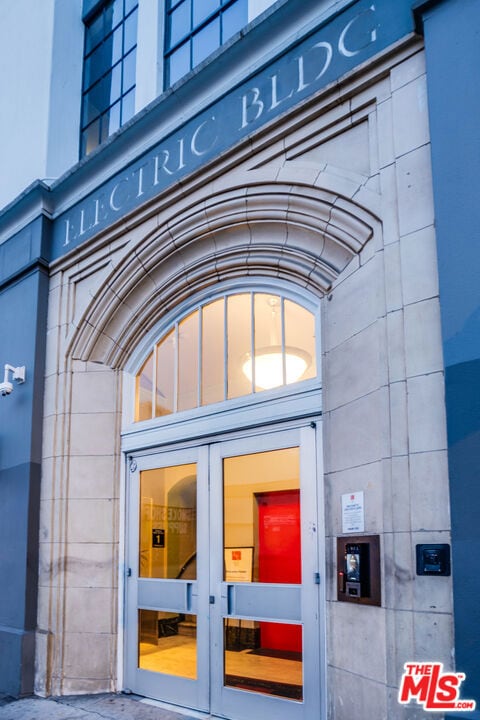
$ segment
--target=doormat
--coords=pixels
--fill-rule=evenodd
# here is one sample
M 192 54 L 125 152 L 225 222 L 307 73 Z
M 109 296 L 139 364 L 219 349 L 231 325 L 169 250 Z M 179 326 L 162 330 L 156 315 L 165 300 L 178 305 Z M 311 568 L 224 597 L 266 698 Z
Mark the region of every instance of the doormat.
M 250 654 L 275 658 L 298 661 L 301 662 L 302 660 L 302 653 L 297 651 L 291 651 L 274 649 L 264 648 L 259 648 L 257 649 L 247 651 L 249 655 Z
M 225 677 L 225 685 L 231 687 L 237 688 L 260 693 L 274 695 L 300 701 L 303 699 L 303 689 L 301 685 L 296 685 L 285 683 L 277 682 L 227 674 Z

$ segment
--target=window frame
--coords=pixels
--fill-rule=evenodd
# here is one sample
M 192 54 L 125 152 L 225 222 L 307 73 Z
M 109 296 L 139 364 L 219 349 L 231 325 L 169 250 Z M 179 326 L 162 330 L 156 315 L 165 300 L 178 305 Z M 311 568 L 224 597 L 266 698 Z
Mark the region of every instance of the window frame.
M 206 60 L 213 53 L 225 44 L 222 15 L 236 4 L 244 3 L 247 16 L 246 21 L 240 30 L 248 24 L 248 0 L 218 0 L 218 7 L 200 21 L 196 26 L 194 22 L 194 5 L 196 0 L 190 0 L 190 29 L 177 40 L 174 44 L 170 46 L 171 32 L 171 16 L 185 0 L 167 0 L 165 7 L 163 64 L 164 62 L 164 86 L 165 90 L 180 81 L 196 67 Z M 220 21 L 219 36 L 219 44 L 208 52 L 202 60 L 194 64 L 193 59 L 193 39 L 214 22 L 217 17 Z M 175 52 L 188 43 L 189 69 L 171 82 L 171 65 L 170 61 Z M 227 41 L 235 35 L 228 36 Z
M 126 365 L 123 380 L 122 434 L 131 434 L 135 435 L 144 431 L 170 428 L 171 433 L 182 422 L 197 424 L 216 416 L 216 423 L 224 415 L 233 417 L 240 411 L 242 415 L 242 423 L 259 412 L 263 422 L 267 417 L 263 409 L 267 404 L 272 404 L 274 416 L 279 418 L 285 405 L 292 406 L 290 412 L 295 415 L 299 406 L 303 415 L 311 406 L 312 414 L 319 414 L 321 403 L 317 394 L 322 387 L 321 372 L 321 340 L 320 299 L 309 292 L 293 288 L 287 283 L 279 281 L 274 284 L 268 281 L 252 283 L 250 279 L 243 279 L 233 285 L 221 283 L 216 288 L 215 294 L 206 290 L 185 301 L 169 313 L 147 333 Z M 315 329 L 316 375 L 312 378 L 232 398 L 139 421 L 135 420 L 136 386 L 136 378 L 152 351 L 155 344 L 161 342 L 175 325 L 201 306 L 220 298 L 244 293 L 263 293 L 281 296 L 303 307 L 314 316 Z M 305 407 L 302 398 L 311 397 Z
M 111 7 L 113 12 L 114 0 L 105 0 L 97 4 L 83 17 L 84 27 L 84 41 L 81 98 L 79 153 L 80 159 L 87 157 L 135 115 L 136 65 L 136 57 L 138 42 L 138 22 L 139 0 L 122 0 L 121 18 L 106 29 L 106 14 Z M 111 57 L 108 65 L 103 66 L 99 75 L 93 81 L 89 79 L 87 84 L 88 62 L 97 53 L 114 41 L 114 35 L 121 30 L 121 45 L 119 55 L 115 60 Z M 105 104 L 106 94 L 101 99 L 100 110 L 96 109 L 92 115 L 89 111 L 88 96 L 97 89 L 102 94 L 101 85 L 110 77 L 110 86 L 115 68 L 119 68 L 119 92 L 112 101 L 110 96 Z M 125 28 L 128 21 L 136 14 L 134 35 L 134 39 L 125 52 Z M 132 78 L 133 82 L 124 88 L 126 63 L 130 57 L 134 57 Z M 100 39 L 96 39 L 90 47 L 91 37 L 90 30 L 101 17 L 102 26 Z M 108 126 L 111 118 L 111 109 L 118 105 L 118 122 L 111 132 Z M 88 132 L 98 123 L 96 134 L 96 143 L 88 150 Z M 124 100 L 129 97 L 130 106 L 129 110 Z M 107 133 L 103 130 L 107 126 Z

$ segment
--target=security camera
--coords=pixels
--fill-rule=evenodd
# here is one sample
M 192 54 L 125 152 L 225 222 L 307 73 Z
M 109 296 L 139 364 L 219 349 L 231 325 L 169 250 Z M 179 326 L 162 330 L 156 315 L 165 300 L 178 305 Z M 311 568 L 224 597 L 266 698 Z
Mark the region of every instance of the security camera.
M 10 380 L 10 372 L 12 376 L 12 379 L 18 384 L 23 384 L 25 381 L 25 366 L 20 366 L 16 367 L 11 365 L 7 363 L 4 367 L 4 378 L 3 383 L 0 383 L 0 392 L 1 396 L 5 396 L 11 394 L 13 389 L 13 384 Z
M 0 384 L 0 392 L 2 396 L 4 396 L 8 395 L 12 392 L 13 388 L 13 384 L 8 381 L 6 381 Z

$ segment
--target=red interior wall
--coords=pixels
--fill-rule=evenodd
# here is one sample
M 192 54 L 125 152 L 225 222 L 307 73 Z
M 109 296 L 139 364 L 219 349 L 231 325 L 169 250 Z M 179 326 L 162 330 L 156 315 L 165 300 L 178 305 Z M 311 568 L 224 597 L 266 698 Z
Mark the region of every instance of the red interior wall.
M 297 584 L 301 583 L 301 547 L 300 524 L 300 497 L 299 490 L 288 490 L 257 494 L 258 512 L 259 542 L 259 582 Z M 261 624 L 260 640 L 261 647 L 278 650 L 301 652 L 302 648 L 301 626 L 265 622 Z

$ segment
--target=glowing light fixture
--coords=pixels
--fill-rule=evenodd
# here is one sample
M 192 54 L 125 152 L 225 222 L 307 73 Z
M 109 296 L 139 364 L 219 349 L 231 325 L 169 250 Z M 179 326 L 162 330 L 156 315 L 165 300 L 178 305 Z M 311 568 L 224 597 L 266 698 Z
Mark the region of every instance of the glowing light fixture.
M 281 346 L 272 346 L 259 349 L 254 355 L 255 369 L 255 385 L 263 389 L 271 389 L 284 384 L 284 358 L 285 360 L 285 384 L 290 384 L 299 380 L 311 363 L 311 359 L 308 353 L 297 348 L 285 346 L 285 355 L 283 355 Z M 252 369 L 252 358 L 249 353 L 242 365 L 242 371 L 251 383 L 253 374 Z

